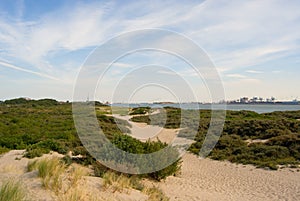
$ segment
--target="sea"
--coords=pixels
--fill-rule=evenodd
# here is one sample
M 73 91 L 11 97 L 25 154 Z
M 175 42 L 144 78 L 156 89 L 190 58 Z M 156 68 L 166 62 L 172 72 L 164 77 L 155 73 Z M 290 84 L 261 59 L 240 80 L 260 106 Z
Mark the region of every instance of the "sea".
M 191 109 L 210 110 L 212 109 L 217 110 L 224 109 L 234 111 L 240 111 L 242 110 L 253 111 L 257 113 L 268 113 L 276 111 L 296 111 L 300 110 L 300 105 L 298 104 L 290 104 L 292 105 L 284 104 L 229 104 L 225 105 L 221 104 L 209 104 L 187 103 L 180 103 L 182 104 L 176 103 L 165 104 L 141 103 L 132 103 L 128 104 L 122 103 L 113 103 L 112 106 L 121 107 L 131 107 L 129 108 L 144 107 L 158 108 L 169 107 L 173 107 L 185 109 Z

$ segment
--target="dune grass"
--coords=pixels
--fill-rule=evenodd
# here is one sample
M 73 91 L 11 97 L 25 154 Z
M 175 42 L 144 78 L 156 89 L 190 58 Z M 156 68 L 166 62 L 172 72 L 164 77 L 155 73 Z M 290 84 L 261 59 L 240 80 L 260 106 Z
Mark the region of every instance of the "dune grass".
M 131 180 L 126 176 L 122 174 L 118 174 L 112 171 L 107 171 L 103 176 L 103 186 L 106 188 L 111 188 L 114 193 L 116 191 L 121 192 L 126 188 L 128 189 L 132 187 Z
M 0 201 L 21 201 L 25 200 L 25 192 L 21 183 L 21 182 L 14 179 L 10 179 L 6 181 L 2 184 L 2 185 L 0 189 Z
M 162 190 L 156 187 L 153 187 L 149 188 L 144 188 L 143 192 L 149 196 L 148 201 L 169 201 L 170 199 L 164 194 Z
M 58 158 L 54 157 L 55 158 L 48 158 L 37 161 L 30 162 L 27 167 L 28 171 L 38 170 L 38 176 L 42 179 L 42 183 L 43 185 L 46 189 L 50 189 L 57 193 L 59 192 L 59 191 L 62 187 L 62 180 L 63 180 L 62 176 L 66 169 L 66 165 Z
M 88 173 L 83 167 L 77 166 L 72 166 L 71 169 L 72 167 L 70 174 L 69 181 L 70 179 L 70 187 L 74 187 L 77 186 L 78 182 L 82 179 L 82 177 L 87 175 Z
M 37 170 L 37 168 L 38 160 L 33 160 L 35 161 L 29 161 L 27 165 L 27 171 L 30 172 L 36 170 Z
M 64 194 L 59 195 L 58 198 L 59 201 L 81 201 L 85 200 L 86 196 L 86 193 L 81 189 L 75 188 L 77 189 L 73 189 L 69 191 Z
M 113 192 L 123 192 L 125 188 L 126 189 L 136 189 L 147 195 L 148 195 L 148 197 L 147 201 L 169 201 L 170 199 L 164 194 L 162 190 L 157 187 L 146 187 L 143 185 L 138 177 L 128 177 L 127 175 L 121 174 L 116 173 L 112 171 L 109 171 L 104 174 L 103 179 L 104 179 L 103 184 L 105 188 L 112 189 Z
M 57 157 L 47 158 L 32 161 L 28 163 L 27 168 L 29 172 L 36 170 L 38 171 L 38 177 L 41 177 L 43 187 L 52 191 L 55 192 L 58 197 L 59 201 L 77 201 L 86 199 L 86 193 L 82 191 L 83 190 L 78 188 L 78 183 L 82 178 L 83 176 L 88 175 L 88 171 L 83 167 L 73 164 L 68 167 L 61 159 Z

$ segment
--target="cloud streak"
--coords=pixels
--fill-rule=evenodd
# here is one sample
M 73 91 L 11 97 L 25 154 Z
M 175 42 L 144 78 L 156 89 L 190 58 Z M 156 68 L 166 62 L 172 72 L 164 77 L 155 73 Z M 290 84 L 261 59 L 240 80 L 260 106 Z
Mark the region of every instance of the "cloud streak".
M 0 65 L 7 68 L 13 69 L 15 70 L 24 72 L 39 76 L 40 77 L 46 78 L 54 80 L 59 81 L 59 79 L 46 74 L 30 70 L 28 70 L 28 69 L 13 65 L 14 64 L 10 64 L 6 62 L 0 61 Z

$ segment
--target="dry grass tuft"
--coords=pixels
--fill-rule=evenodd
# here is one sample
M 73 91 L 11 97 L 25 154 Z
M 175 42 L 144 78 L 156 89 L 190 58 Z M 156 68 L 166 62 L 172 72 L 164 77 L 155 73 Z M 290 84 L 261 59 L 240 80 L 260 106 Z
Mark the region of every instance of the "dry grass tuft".
M 22 182 L 17 181 L 13 179 L 10 179 L 3 183 L 0 189 L 0 201 L 24 201 L 25 199 L 25 192 L 21 183 Z
M 71 168 L 70 177 L 70 187 L 74 187 L 77 186 L 78 182 L 83 178 L 81 177 L 88 175 L 88 173 L 86 169 L 82 167 L 78 166 L 71 166 L 72 170 Z
M 117 191 L 119 192 L 123 192 L 124 189 L 128 189 L 133 187 L 133 182 L 130 180 L 132 179 L 128 177 L 123 174 L 119 174 L 119 175 L 112 171 L 107 171 L 103 176 L 103 186 L 106 188 L 111 188 L 113 192 Z
M 27 167 L 28 171 L 38 170 L 38 175 L 41 179 L 42 177 L 42 182 L 43 186 L 47 189 L 53 190 L 56 194 L 57 193 L 62 189 L 62 183 L 63 177 L 62 179 L 63 174 L 65 171 L 66 167 L 64 163 L 58 158 L 54 157 L 55 158 L 48 158 L 37 161 L 30 162 Z
M 170 199 L 164 194 L 162 190 L 156 187 L 153 187 L 149 188 L 144 188 L 143 192 L 149 196 L 148 201 L 169 201 Z

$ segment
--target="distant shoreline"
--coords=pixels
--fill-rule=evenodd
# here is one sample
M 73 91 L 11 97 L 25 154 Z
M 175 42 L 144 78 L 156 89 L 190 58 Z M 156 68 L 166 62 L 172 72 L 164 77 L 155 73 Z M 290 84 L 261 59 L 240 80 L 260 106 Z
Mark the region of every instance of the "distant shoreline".
M 233 102 L 215 103 L 210 103 L 192 102 L 184 102 L 180 103 L 176 102 L 157 102 L 149 103 L 151 102 L 133 103 L 113 103 L 109 105 L 138 105 L 136 104 L 142 105 L 146 105 L 144 104 L 151 105 L 172 105 L 185 104 L 189 104 L 208 105 L 300 105 L 300 104 L 297 100 L 297 102 L 291 101 L 280 101 L 276 102 Z

